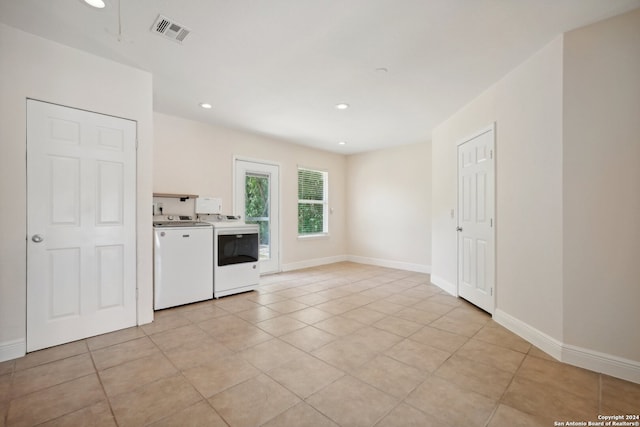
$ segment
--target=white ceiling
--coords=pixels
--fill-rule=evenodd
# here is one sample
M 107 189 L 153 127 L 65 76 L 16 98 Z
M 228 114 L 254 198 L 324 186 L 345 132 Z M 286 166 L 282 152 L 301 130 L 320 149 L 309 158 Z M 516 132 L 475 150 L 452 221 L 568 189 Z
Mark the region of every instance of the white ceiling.
M 108 0 L 106 9 L 93 9 L 79 0 L 0 0 L 0 22 L 153 73 L 155 111 L 250 131 L 334 152 L 353 153 L 430 140 L 432 129 L 560 33 L 639 7 L 640 0 Z M 182 46 L 149 31 L 159 12 L 192 30 Z M 351 106 L 342 112 L 333 107 L 343 101 Z M 199 102 L 211 102 L 212 110 L 200 109 Z M 389 69 L 386 73 L 375 70 L 382 67 Z

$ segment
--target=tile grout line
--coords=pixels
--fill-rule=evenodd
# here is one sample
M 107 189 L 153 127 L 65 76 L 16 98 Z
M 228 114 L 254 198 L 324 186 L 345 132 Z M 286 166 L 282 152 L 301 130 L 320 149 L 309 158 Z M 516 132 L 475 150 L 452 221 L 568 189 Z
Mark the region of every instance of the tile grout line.
M 180 375 L 190 386 L 194 388 L 197 393 L 201 396 L 203 400 L 226 425 L 230 426 L 229 421 L 220 413 L 217 410 L 210 401 L 214 396 L 246 382 L 255 379 L 259 374 L 257 375 L 218 391 L 213 395 L 209 397 L 204 396 L 200 390 L 184 375 L 184 371 L 178 368 L 168 355 L 166 355 L 162 349 L 159 349 L 161 352 L 167 359 L 178 371 Z M 196 326 L 210 337 L 214 339 L 208 332 L 198 325 L 203 322 L 195 323 L 189 319 L 192 325 Z M 229 312 L 228 316 L 233 316 L 254 326 L 251 322 L 247 322 L 235 313 Z M 265 374 L 259 368 L 247 361 L 248 363 L 262 374 Z M 237 351 L 229 349 L 236 357 L 242 350 Z M 188 408 L 193 407 L 201 402 L 197 402 L 187 407 Z M 155 422 L 169 418 L 172 414 L 169 415 Z M 225 345 L 216 341 L 216 343 L 226 348 L 228 348 Z M 250 348 L 260 344 L 261 343 L 248 347 Z M 219 308 L 224 310 L 221 306 Z M 285 411 L 289 409 L 288 407 Z M 216 319 L 217 317 L 212 318 Z
M 328 364 L 341 371 L 346 374 L 335 380 L 330 384 L 326 385 L 323 389 L 329 386 L 345 376 L 349 376 L 354 379 L 363 383 L 389 396 L 394 399 L 398 400 L 396 404 L 388 411 L 375 421 L 374 425 L 378 423 L 393 411 L 397 407 L 404 402 L 406 404 L 405 400 L 408 395 L 414 390 L 422 384 L 427 381 L 428 378 L 434 375 L 433 371 L 427 375 L 425 379 L 414 387 L 412 389 L 404 398 L 397 398 L 396 396 L 392 396 L 381 390 L 376 386 L 371 384 L 356 377 L 351 373 L 342 371 L 338 366 L 333 365 L 329 362 L 319 359 L 317 359 L 323 362 Z M 385 299 L 385 297 L 379 297 L 367 304 L 361 305 L 353 308 L 343 313 L 337 314 L 333 314 L 332 317 L 338 316 L 360 308 L 366 308 L 366 306 L 375 302 Z M 366 324 L 362 327 L 371 327 L 398 336 L 401 340 L 400 342 L 410 338 L 412 334 L 408 337 L 398 335 L 391 331 L 387 331 L 375 326 L 375 322 L 372 324 Z M 425 324 L 420 323 L 422 329 L 426 326 L 434 322 L 448 313 L 458 308 L 454 306 L 446 313 L 440 315 L 429 322 Z M 437 294 L 433 294 L 428 297 L 424 298 L 418 298 L 421 300 L 409 305 L 403 305 L 403 309 L 410 308 L 431 297 Z M 337 301 L 352 295 L 357 295 L 366 291 L 360 291 L 347 295 L 329 300 L 330 301 Z M 420 283 L 416 283 L 414 286 L 398 292 L 391 295 L 399 294 L 405 291 L 416 287 L 421 285 Z M 396 317 L 392 314 L 373 310 L 377 312 L 385 315 L 385 317 Z M 393 358 L 392 359 L 403 365 L 411 367 L 402 361 L 399 361 Z M 377 287 L 386 285 L 388 283 L 382 283 L 379 285 L 366 290 L 373 289 Z M 456 352 L 452 352 L 448 357 L 443 363 L 444 363 Z M 315 393 L 308 397 L 309 398 L 322 390 L 315 391 Z M 370 360 L 362 364 L 363 366 L 370 362 Z M 318 358 L 314 355 L 308 353 L 313 357 Z M 314 408 L 322 413 L 319 409 L 314 407 Z M 382 352 L 376 355 L 385 354 Z M 424 413 L 424 412 L 418 409 L 419 412 Z M 342 337 L 336 337 L 339 339 Z M 329 345 L 329 343 L 325 345 Z M 390 348 L 394 346 L 392 345 Z M 425 414 L 429 416 L 429 414 Z M 414 332 L 417 333 L 418 331 Z
M 598 377 L 598 414 L 602 414 L 603 412 L 602 404 L 603 386 L 603 374 L 599 372 Z
M 320 390 L 317 390 L 306 398 L 302 398 L 302 401 L 321 414 L 331 420 L 338 422 L 326 414 L 319 409 L 309 403 L 307 400 L 311 398 L 311 397 L 325 389 L 344 377 L 348 376 L 354 379 L 374 388 L 375 389 L 381 391 L 376 387 L 371 385 L 355 377 L 350 373 L 344 371 L 338 367 L 326 361 L 320 359 L 315 355 L 310 352 L 303 350 L 305 354 L 340 371 L 344 375 L 342 375 L 329 383 L 324 385 Z M 388 411 L 380 417 L 375 421 L 374 425 L 378 423 L 382 419 L 385 417 L 403 401 L 398 399 L 398 402 Z M 347 313 L 363 306 L 359 306 L 348 310 L 342 313 L 337 314 L 327 313 L 332 315 L 329 318 L 340 316 L 345 313 Z M 290 390 L 284 385 L 280 383 L 277 379 L 273 378 L 267 373 L 265 373 L 268 377 L 275 381 L 279 384 L 284 387 L 295 395 L 299 397 L 294 391 Z M 351 295 L 356 295 L 361 292 L 351 293 L 351 294 L 329 300 L 324 302 L 332 301 L 336 301 L 347 297 Z M 361 329 L 367 327 L 374 327 L 371 325 L 363 324 L 362 328 L 358 328 Z M 336 339 L 343 338 L 336 335 Z M 309 306 L 314 308 L 316 304 Z M 392 398 L 397 399 L 395 396 L 391 396 Z M 370 361 L 366 361 L 363 365 L 369 362 Z M 324 344 L 329 345 L 330 343 Z M 317 348 L 313 351 L 318 350 Z M 311 326 L 310 324 L 306 326 Z M 325 347 L 322 346 L 318 348 Z M 272 418 L 276 418 L 277 416 Z
M 87 342 L 87 347 L 95 372 L 96 377 L 97 377 L 106 400 L 109 407 L 109 410 L 116 426 L 120 426 L 112 406 L 111 400 L 106 392 L 103 382 L 93 356 L 93 351 L 89 347 Z M 108 348 L 108 346 L 104 348 Z
M 145 336 L 150 340 L 160 353 L 176 370 L 181 377 L 201 396 L 204 402 L 228 425 L 228 423 L 224 419 L 211 404 L 208 400 L 191 382 L 184 374 L 182 370 L 178 368 L 168 355 L 165 352 L 155 341 L 151 336 L 155 334 L 148 335 L 145 331 Z M 181 314 L 179 315 L 187 320 L 188 320 L 190 325 L 194 326 L 206 333 L 203 329 L 199 327 L 197 323 L 186 317 Z M 168 414 L 168 415 L 152 422 L 155 423 L 173 416 L 175 414 Z M 157 332 L 157 334 L 167 331 L 178 329 L 180 327 L 169 328 L 165 330 Z M 181 409 L 181 411 L 194 406 L 200 403 L 200 401 Z M 165 378 L 159 378 L 147 384 L 150 384 L 161 380 Z M 115 413 L 114 418 L 115 420 Z
M 3 411 L 2 418 L 3 422 L 2 426 L 7 426 L 10 404 L 13 399 L 11 399 L 11 393 L 13 388 L 13 384 L 15 368 L 15 359 L 12 364 L 11 371 L 7 376 L 10 376 L 9 381 L 9 387 L 7 393 L 6 399 L 2 404 L 6 405 Z
M 322 411 L 321 409 L 316 407 L 307 401 L 317 394 L 334 384 L 341 379 L 349 375 L 350 374 L 339 369 L 339 370 L 345 374 L 327 384 L 323 387 L 321 389 L 317 390 L 302 400 L 304 402 L 318 412 L 330 420 L 334 422 L 339 426 L 338 421 L 334 419 L 330 416 Z
M 522 368 L 529 354 L 529 352 L 525 353 L 524 352 L 524 356 L 515 372 L 514 372 L 512 377 L 509 383 L 502 394 L 498 402 L 498 407 L 500 404 L 506 404 L 502 402 L 509 389 L 513 383 L 518 373 Z M 534 417 L 538 417 L 539 415 L 526 412 L 519 409 L 517 409 Z M 496 412 L 494 412 L 489 420 L 490 422 Z M 529 351 L 533 348 L 532 344 Z M 496 410 L 497 412 L 497 407 Z

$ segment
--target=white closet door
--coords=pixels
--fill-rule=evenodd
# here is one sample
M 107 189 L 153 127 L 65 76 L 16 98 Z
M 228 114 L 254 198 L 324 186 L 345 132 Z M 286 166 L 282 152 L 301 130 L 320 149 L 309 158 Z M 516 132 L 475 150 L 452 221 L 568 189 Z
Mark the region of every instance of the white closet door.
M 493 313 L 495 302 L 494 294 L 495 270 L 494 217 L 495 182 L 494 175 L 494 127 L 465 142 L 458 146 L 458 294 L 489 313 Z
M 27 101 L 27 197 L 28 201 L 27 244 L 27 352 L 136 325 L 136 123 L 132 121 L 32 100 Z

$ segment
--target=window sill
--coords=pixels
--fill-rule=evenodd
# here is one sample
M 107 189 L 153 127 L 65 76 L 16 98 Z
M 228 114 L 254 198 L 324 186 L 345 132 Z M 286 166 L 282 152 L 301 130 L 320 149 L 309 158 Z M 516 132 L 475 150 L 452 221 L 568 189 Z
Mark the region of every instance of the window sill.
M 318 233 L 316 234 L 298 235 L 297 238 L 299 240 L 312 240 L 323 239 L 327 239 L 330 237 L 329 233 Z

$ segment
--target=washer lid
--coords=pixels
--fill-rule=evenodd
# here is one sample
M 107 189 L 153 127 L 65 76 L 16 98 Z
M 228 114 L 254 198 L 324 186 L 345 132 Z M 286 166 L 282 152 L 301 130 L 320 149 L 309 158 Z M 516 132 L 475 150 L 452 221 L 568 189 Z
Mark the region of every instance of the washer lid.
M 153 223 L 153 226 L 162 228 L 163 227 L 209 227 L 212 225 L 205 222 L 191 221 L 158 221 Z

